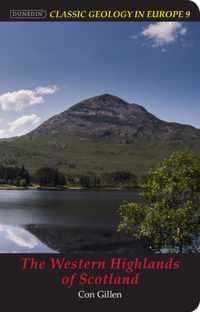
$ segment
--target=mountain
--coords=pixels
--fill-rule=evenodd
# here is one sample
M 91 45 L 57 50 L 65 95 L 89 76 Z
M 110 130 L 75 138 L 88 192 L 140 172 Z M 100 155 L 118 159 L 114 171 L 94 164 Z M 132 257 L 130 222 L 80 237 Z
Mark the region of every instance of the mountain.
M 200 131 L 191 126 L 174 123 L 164 122 L 148 112 L 144 107 L 136 104 L 130 104 L 115 96 L 107 94 L 104 94 L 99 96 L 93 97 L 77 104 L 62 113 L 51 118 L 42 124 L 42 125 L 32 132 L 32 135 L 53 135 L 76 136 L 82 138 L 88 138 L 98 140 L 109 140 L 121 143 L 134 142 L 137 138 L 160 139 L 165 140 L 170 139 L 181 140 L 185 141 L 186 137 L 193 139 L 200 137 Z
M 76 174 L 89 171 L 99 172 L 128 169 L 139 175 L 145 174 L 147 170 L 156 164 L 170 153 L 177 150 L 190 150 L 196 153 L 200 154 L 200 130 L 188 125 L 183 125 L 176 123 L 162 121 L 141 106 L 133 103 L 128 103 L 118 97 L 108 94 L 104 94 L 83 101 L 71 107 L 62 113 L 54 116 L 46 121 L 33 131 L 21 137 L 10 140 L 0 140 L 0 163 L 23 165 L 32 171 L 42 166 L 50 166 L 58 168 L 68 174 Z

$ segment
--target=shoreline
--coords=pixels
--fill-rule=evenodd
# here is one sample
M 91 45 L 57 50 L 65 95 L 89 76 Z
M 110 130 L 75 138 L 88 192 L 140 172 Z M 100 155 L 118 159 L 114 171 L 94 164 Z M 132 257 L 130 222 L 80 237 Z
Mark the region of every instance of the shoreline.
M 14 190 L 20 191 L 25 190 L 46 191 L 129 191 L 138 189 L 142 189 L 138 186 L 132 187 L 103 187 L 93 188 L 89 188 L 78 186 L 72 186 L 66 187 L 68 186 L 62 187 L 53 187 L 29 186 L 23 187 L 11 185 L 0 185 L 0 191 L 3 190 L 5 191 Z

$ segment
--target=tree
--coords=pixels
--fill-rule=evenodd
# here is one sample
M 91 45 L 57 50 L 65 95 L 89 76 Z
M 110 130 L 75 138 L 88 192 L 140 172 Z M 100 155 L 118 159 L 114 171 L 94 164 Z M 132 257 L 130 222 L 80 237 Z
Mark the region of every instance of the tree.
M 105 173 L 104 173 L 102 177 L 104 182 L 107 184 L 112 185 L 120 185 L 133 186 L 137 186 L 137 178 L 134 174 L 127 170 L 116 170 L 116 171 Z
M 5 183 L 18 185 L 20 180 L 24 180 L 27 186 L 28 183 L 29 185 L 30 180 L 30 176 L 28 171 L 24 168 L 24 166 L 21 168 L 14 166 L 2 166 L 1 164 L 0 169 L 0 183 Z
M 183 153 L 179 152 L 173 154 L 168 158 L 164 160 L 158 168 L 150 171 L 148 178 L 144 185 L 144 190 L 142 194 L 143 200 L 143 204 L 135 203 L 125 203 L 120 206 L 119 211 L 121 217 L 121 221 L 118 227 L 118 231 L 126 232 L 140 239 L 145 239 L 152 248 L 171 247 L 178 247 L 181 254 L 183 251 L 183 247 L 192 244 L 192 240 L 199 235 L 200 229 L 200 159 L 189 153 Z
M 26 187 L 27 186 L 27 182 L 26 179 L 20 179 L 19 184 L 20 187 Z
M 56 169 L 47 167 L 43 167 L 39 169 L 38 169 L 36 173 L 36 182 L 40 184 L 40 185 L 49 186 L 53 186 L 64 185 L 66 182 L 65 176 L 60 172 Z
M 24 167 L 23 165 L 22 168 L 20 170 L 19 175 L 22 180 L 25 180 L 25 183 L 28 184 L 30 183 L 30 177 L 29 173 Z
M 125 171 L 121 170 L 119 170 L 112 173 L 112 178 L 113 182 L 118 183 L 127 183 L 132 182 L 136 183 L 136 176 L 129 171 L 123 170 Z
M 101 181 L 100 177 L 96 175 L 96 174 L 92 172 L 87 172 L 89 173 L 80 176 L 80 182 L 81 186 L 88 188 L 100 187 L 99 186 L 101 185 Z

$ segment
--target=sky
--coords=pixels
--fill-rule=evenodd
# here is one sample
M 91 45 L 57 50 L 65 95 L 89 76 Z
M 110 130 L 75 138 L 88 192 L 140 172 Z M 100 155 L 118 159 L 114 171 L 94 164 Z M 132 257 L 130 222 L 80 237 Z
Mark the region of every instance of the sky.
M 62 22 L 36 23 L 32 22 L 6 23 L 1 22 L 0 27 L 0 38 L 1 42 L 0 57 L 0 138 L 10 137 L 27 133 L 52 116 L 61 112 L 80 101 L 98 95 L 105 93 L 116 95 L 131 103 L 140 104 L 160 119 L 187 124 L 200 128 L 200 86 L 200 64 L 199 60 L 200 50 L 200 23 L 160 22 L 147 23 L 129 22 L 99 22 L 94 23 Z

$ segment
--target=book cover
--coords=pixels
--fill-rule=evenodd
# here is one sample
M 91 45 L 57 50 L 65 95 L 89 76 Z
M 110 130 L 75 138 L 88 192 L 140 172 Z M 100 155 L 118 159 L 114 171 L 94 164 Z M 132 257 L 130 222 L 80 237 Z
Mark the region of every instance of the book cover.
M 188 312 L 197 311 L 200 297 L 199 268 L 200 234 L 200 126 L 199 85 L 200 71 L 199 56 L 200 14 L 198 4 L 190 1 L 113 1 L 97 3 L 88 0 L 82 1 L 69 1 L 60 4 L 21 2 L 14 4 L 5 3 L 0 5 L 0 36 L 1 40 L 0 75 L 0 261 L 1 295 L 7 311 L 13 303 L 15 308 L 34 308 L 38 310 L 77 311 L 98 309 L 112 311 L 132 310 L 138 312 L 155 311 Z

